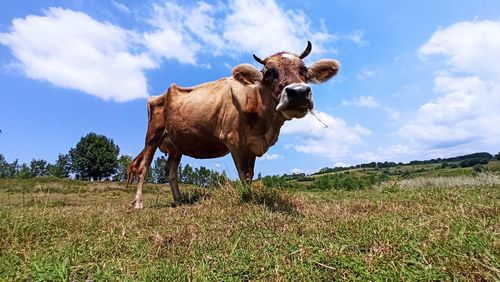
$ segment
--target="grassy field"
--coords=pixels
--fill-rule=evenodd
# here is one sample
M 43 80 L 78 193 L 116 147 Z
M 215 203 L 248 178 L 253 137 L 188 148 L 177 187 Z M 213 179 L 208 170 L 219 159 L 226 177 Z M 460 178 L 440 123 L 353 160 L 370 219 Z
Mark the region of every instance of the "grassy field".
M 162 281 L 239 281 L 243 280 L 300 281 L 336 280 L 379 281 L 451 280 L 470 281 L 500 281 L 500 176 L 488 174 L 475 177 L 423 178 L 387 182 L 375 188 L 355 191 L 281 191 L 264 189 L 257 182 L 252 193 L 242 189 L 236 189 L 227 184 L 217 190 L 181 187 L 185 194 L 185 204 L 175 207 L 171 206 L 171 196 L 166 186 L 149 184 L 146 189 L 146 209 L 138 211 L 131 210 L 129 205 L 133 197 L 133 190 L 125 190 L 122 184 L 85 182 L 49 179 L 21 180 L 0 180 L 0 280 L 66 281 L 70 280 L 119 281 L 135 280 Z

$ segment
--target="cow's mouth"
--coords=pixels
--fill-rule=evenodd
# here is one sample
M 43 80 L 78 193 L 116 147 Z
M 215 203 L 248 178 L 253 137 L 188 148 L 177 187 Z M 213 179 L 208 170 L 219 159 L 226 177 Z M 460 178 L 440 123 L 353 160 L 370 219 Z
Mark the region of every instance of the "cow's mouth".
M 293 118 L 301 118 L 305 116 L 309 110 L 312 110 L 309 107 L 305 106 L 301 107 L 297 106 L 292 106 L 294 107 L 289 107 L 285 109 L 281 110 L 281 114 L 288 120 L 290 120 Z

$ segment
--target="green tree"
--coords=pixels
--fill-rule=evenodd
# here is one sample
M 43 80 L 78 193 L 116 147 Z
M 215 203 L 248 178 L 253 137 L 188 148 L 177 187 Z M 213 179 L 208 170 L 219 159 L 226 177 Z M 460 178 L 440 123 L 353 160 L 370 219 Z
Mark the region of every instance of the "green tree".
M 117 170 L 114 176 L 113 177 L 113 181 L 118 181 L 122 182 L 127 181 L 128 175 L 128 168 L 130 164 L 132 161 L 132 156 L 128 155 L 121 155 L 119 159 L 118 157 L 117 164 Z
M 35 177 L 44 176 L 48 174 L 48 162 L 42 159 L 33 159 L 30 164 L 30 173 L 31 177 Z
M 71 160 L 69 154 L 59 154 L 55 164 L 49 164 L 48 167 L 48 171 L 49 175 L 54 176 L 60 178 L 68 178 L 70 174 L 71 170 Z
M 186 184 L 191 184 L 200 186 L 205 187 L 211 187 L 216 186 L 221 183 L 227 180 L 227 176 L 225 172 L 221 173 L 217 172 L 218 171 L 211 170 L 203 166 L 197 168 L 193 168 L 188 164 L 182 168 L 182 163 L 179 168 L 179 182 Z
M 182 170 L 178 170 L 181 172 L 180 178 L 180 182 L 186 184 L 194 184 L 195 177 L 193 168 L 188 164 L 186 164 L 186 165 Z
M 69 153 L 72 166 L 72 171 L 76 173 L 78 178 L 86 180 L 92 179 L 93 180 L 101 180 L 115 173 L 117 166 L 117 159 L 119 152 L 119 147 L 115 145 L 112 139 L 108 138 L 103 135 L 99 135 L 95 133 L 89 133 L 78 142 L 75 148 L 71 148 Z
M 10 172 L 9 174 L 10 168 L 10 164 L 6 161 L 4 156 L 1 153 L 0 156 L 0 178 L 6 178 L 10 177 Z
M 194 173 L 194 184 L 200 186 L 204 187 L 208 187 L 210 183 L 210 179 L 212 172 L 208 169 L 202 166 L 199 168 L 195 168 Z
M 165 156 L 159 156 L 154 162 L 153 169 L 152 167 L 153 178 L 155 183 L 167 183 L 168 181 L 168 174 L 166 170 L 167 158 L 166 160 Z
M 28 178 L 32 177 L 31 173 L 30 168 L 26 163 L 23 163 L 20 167 L 16 174 L 16 177 L 23 178 L 25 179 Z

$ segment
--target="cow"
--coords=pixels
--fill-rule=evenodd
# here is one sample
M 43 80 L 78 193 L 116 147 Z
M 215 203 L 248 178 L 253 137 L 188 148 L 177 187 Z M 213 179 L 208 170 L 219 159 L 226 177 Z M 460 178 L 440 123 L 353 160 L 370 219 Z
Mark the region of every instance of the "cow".
M 232 76 L 190 87 L 182 87 L 172 84 L 164 94 L 148 98 L 148 124 L 144 149 L 131 163 L 128 169 L 128 185 L 136 179 L 138 182 L 136 195 L 132 203 L 136 209 L 143 208 L 143 197 L 142 192 L 144 180 L 157 148 L 167 155 L 167 166 L 169 183 L 175 203 L 181 201 L 181 193 L 178 186 L 178 168 L 183 155 L 204 159 L 221 157 L 230 153 L 233 159 L 240 180 L 245 184 L 250 184 L 253 178 L 256 157 L 262 156 L 277 142 L 280 129 L 286 121 L 296 118 L 301 118 L 314 108 L 312 92 L 309 83 L 324 83 L 338 72 L 340 65 L 338 61 L 330 59 L 322 59 L 307 68 L 303 60 L 311 51 L 312 45 L 309 40 L 306 49 L 299 55 L 288 52 L 280 52 L 263 59 L 253 55 L 254 60 L 263 65 L 260 71 L 249 64 L 242 64 L 232 68 Z

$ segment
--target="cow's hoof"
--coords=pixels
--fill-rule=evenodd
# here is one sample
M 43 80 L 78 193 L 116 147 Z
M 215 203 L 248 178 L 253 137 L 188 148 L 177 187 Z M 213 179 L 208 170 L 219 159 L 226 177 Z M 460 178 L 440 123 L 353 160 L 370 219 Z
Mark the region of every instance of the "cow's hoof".
M 132 203 L 132 204 L 134 207 L 134 209 L 142 209 L 144 208 L 143 204 L 143 200 L 141 199 L 142 200 L 135 199 Z

